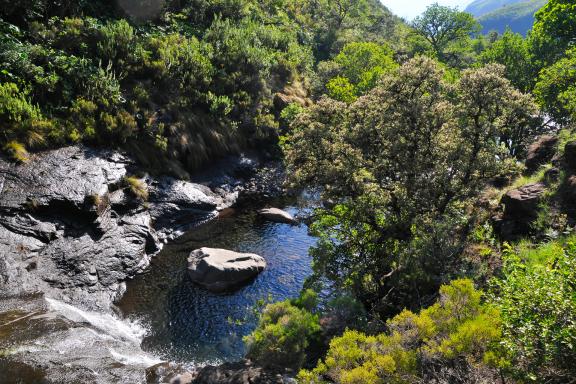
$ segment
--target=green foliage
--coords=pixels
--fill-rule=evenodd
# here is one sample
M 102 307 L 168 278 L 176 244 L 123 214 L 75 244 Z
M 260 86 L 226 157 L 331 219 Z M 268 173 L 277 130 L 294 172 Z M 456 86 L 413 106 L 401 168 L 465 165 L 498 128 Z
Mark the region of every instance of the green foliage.
M 0 128 L 2 129 L 3 135 L 0 142 L 4 140 L 7 142 L 15 140 L 21 140 L 31 147 L 37 147 L 44 144 L 47 136 L 51 135 L 54 129 L 54 124 L 50 121 L 44 118 L 39 108 L 31 103 L 28 89 L 21 91 L 19 87 L 13 83 L 0 83 Z
M 535 88 L 534 92 L 539 102 L 543 108 L 559 122 L 565 122 L 571 118 L 576 117 L 576 48 L 566 52 L 566 56 L 552 65 L 542 70 Z
M 357 96 L 356 87 L 345 77 L 338 76 L 329 80 L 326 86 L 328 96 L 335 100 L 341 101 L 347 103 L 351 103 L 356 100 Z
M 104 61 L 111 61 L 120 67 L 125 66 L 130 57 L 135 47 L 135 32 L 133 28 L 125 19 L 109 22 L 100 29 L 100 40 L 97 44 L 98 52 L 98 56 Z
M 512 362 L 510 369 L 518 377 L 528 382 L 541 382 L 560 383 L 565 382 L 576 375 L 574 348 L 576 341 L 576 290 L 574 286 L 576 279 L 576 240 L 572 237 L 563 241 L 545 244 L 536 248 L 520 245 L 517 250 L 510 249 L 505 258 L 504 275 L 501 279 L 495 280 L 491 299 L 500 310 L 503 322 L 503 345 Z
M 328 99 L 324 99 L 302 112 L 292 126 L 293 131 L 287 141 L 286 154 L 292 179 L 296 184 L 322 186 L 326 196 L 342 203 L 332 209 L 319 210 L 310 230 L 319 237 L 318 245 L 312 250 L 316 278 L 327 277 L 341 287 L 349 289 L 363 302 L 383 316 L 396 313 L 405 306 L 417 307 L 426 296 L 435 293 L 448 265 L 456 266 L 467 219 L 464 209 L 467 199 L 473 197 L 490 177 L 498 175 L 504 165 L 502 161 L 516 148 L 521 148 L 530 138 L 530 132 L 524 131 L 535 109 L 531 98 L 518 92 L 502 77 L 503 67 L 492 65 L 476 70 L 464 71 L 456 83 L 446 81 L 442 69 L 431 59 L 419 58 L 410 61 L 392 73 L 384 75 L 378 86 L 350 105 Z M 420 287 L 417 293 L 412 289 L 414 285 Z
M 332 339 L 326 358 L 312 371 L 301 371 L 298 378 L 303 383 L 319 383 L 334 382 L 340 384 L 363 384 L 433 382 L 440 378 L 438 367 L 452 367 L 451 371 L 443 373 L 442 379 L 449 381 L 457 378 L 468 383 L 474 376 L 474 371 L 486 361 L 494 362 L 494 352 L 501 336 L 499 312 L 492 307 L 481 303 L 481 292 L 475 289 L 471 280 L 457 280 L 440 288 L 440 297 L 437 303 L 416 314 L 406 310 L 387 321 L 388 333 L 369 336 L 357 331 L 347 331 L 342 336 Z
M 539 63 L 541 67 L 549 65 L 561 58 L 565 51 L 573 46 L 574 42 L 573 38 L 576 34 L 576 3 L 570 0 L 549 0 L 544 7 L 537 12 L 535 16 L 536 20 L 530 37 L 532 41 L 532 46 L 534 60 Z
M 457 8 L 452 8 L 440 5 L 436 3 L 427 8 L 425 12 L 414 20 L 412 25 L 416 33 L 425 38 L 431 45 L 438 59 L 444 62 L 458 63 L 458 53 L 462 48 L 462 44 L 468 43 L 471 35 L 479 31 L 480 26 L 471 14 L 459 11 Z
M 325 73 L 320 73 L 320 78 L 325 78 L 328 95 L 333 99 L 350 103 L 354 101 L 357 97 L 364 94 L 375 86 L 378 80 L 384 73 L 389 72 L 399 66 L 394 62 L 393 55 L 394 52 L 386 45 L 382 45 L 374 43 L 365 42 L 361 43 L 350 43 L 345 46 L 338 55 L 333 58 L 331 62 L 321 63 L 320 70 L 324 67 Z
M 304 362 L 306 355 L 306 350 L 312 340 L 318 338 L 320 330 L 318 316 L 312 314 L 305 309 L 301 309 L 287 301 L 267 305 L 262 314 L 258 326 L 254 332 L 245 338 L 248 349 L 247 356 L 262 366 L 272 368 L 282 368 L 287 367 L 299 369 Z
M 511 29 L 506 29 L 506 31 L 484 51 L 480 54 L 480 61 L 483 63 L 498 63 L 506 66 L 505 75 L 512 83 L 516 87 L 524 92 L 530 92 L 534 87 L 536 75 L 530 55 L 528 42 L 519 34 L 513 33 Z

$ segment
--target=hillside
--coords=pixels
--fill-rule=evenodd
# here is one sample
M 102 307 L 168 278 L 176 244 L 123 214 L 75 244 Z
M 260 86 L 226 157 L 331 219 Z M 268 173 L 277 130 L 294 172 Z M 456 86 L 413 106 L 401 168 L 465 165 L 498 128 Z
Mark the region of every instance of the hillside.
M 483 33 L 487 33 L 493 29 L 501 33 L 509 26 L 513 31 L 525 35 L 528 30 L 532 27 L 534 20 L 534 13 L 542 7 L 546 2 L 546 0 L 478 0 L 467 6 L 466 11 L 474 15 L 483 26 Z
M 525 2 L 525 0 L 475 0 L 470 4 L 466 7 L 465 11 L 472 14 L 476 17 L 480 17 L 492 12 L 498 10 L 503 7 Z

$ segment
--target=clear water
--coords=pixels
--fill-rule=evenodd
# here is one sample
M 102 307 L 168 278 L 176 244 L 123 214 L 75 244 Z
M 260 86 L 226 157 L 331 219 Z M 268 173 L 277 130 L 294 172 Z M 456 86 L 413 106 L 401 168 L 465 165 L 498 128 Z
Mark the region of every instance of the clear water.
M 281 300 L 297 296 L 305 280 L 311 274 L 311 261 L 307 250 L 315 243 L 315 239 L 309 236 L 305 225 L 295 226 L 268 222 L 259 217 L 253 208 L 237 212 L 231 216 L 218 219 L 193 230 L 165 248 L 153 260 L 147 272 L 128 283 L 128 290 L 119 305 L 125 315 L 147 325 L 149 332 L 142 345 L 143 349 L 163 359 L 179 362 L 188 365 L 200 365 L 236 360 L 242 357 L 245 351 L 242 337 L 252 331 L 256 325 L 255 308 L 260 300 Z M 243 252 L 257 253 L 266 259 L 267 267 L 253 282 L 237 291 L 227 294 L 217 294 L 211 293 L 193 284 L 186 276 L 187 259 L 189 252 L 200 247 L 223 248 Z M 295 215 L 299 210 L 293 205 L 280 207 Z

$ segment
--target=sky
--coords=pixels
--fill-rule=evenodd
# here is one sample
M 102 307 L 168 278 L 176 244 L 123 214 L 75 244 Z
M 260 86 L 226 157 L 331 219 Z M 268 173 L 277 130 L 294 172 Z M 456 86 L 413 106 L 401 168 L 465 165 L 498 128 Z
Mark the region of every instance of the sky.
M 437 2 L 442 5 L 453 6 L 451 7 L 458 6 L 461 11 L 473 0 L 382 0 L 380 1 L 395 14 L 408 20 L 412 20 L 416 16 L 420 14 L 425 10 L 427 6 Z

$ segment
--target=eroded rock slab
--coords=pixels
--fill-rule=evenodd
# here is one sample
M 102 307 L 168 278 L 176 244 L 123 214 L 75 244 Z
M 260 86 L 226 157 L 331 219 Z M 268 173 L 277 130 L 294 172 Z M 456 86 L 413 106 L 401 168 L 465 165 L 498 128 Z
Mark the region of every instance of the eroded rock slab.
M 0 296 L 18 295 L 41 292 L 48 296 L 86 308 L 108 309 L 111 303 L 123 292 L 125 280 L 134 276 L 147 266 L 151 257 L 161 249 L 162 243 L 181 234 L 184 230 L 215 217 L 222 199 L 203 186 L 166 177 L 159 179 L 144 177 L 139 180 L 149 193 L 149 201 L 140 201 L 123 182 L 126 176 L 136 174 L 138 170 L 129 157 L 117 152 L 72 146 L 35 155 L 28 164 L 17 165 L 0 159 Z
M 212 248 L 201 248 L 191 252 L 188 259 L 188 273 L 191 280 L 211 291 L 218 292 L 226 291 L 237 287 L 253 278 L 263 271 L 266 266 L 266 262 L 264 258 L 258 255 L 249 253 L 240 253 L 228 250 Z

